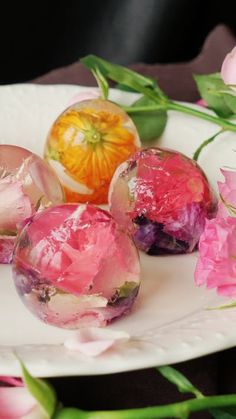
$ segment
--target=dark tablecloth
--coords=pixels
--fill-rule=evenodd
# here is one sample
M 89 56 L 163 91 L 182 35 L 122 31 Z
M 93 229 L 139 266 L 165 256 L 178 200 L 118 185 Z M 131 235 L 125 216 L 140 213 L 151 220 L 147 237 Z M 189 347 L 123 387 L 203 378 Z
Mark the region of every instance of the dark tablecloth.
M 172 402 L 183 399 L 171 384 L 167 383 L 153 368 L 139 371 L 101 376 L 56 378 L 51 380 L 57 390 L 60 400 L 67 406 L 71 405 L 91 410 L 96 409 L 116 409 L 146 406 Z M 170 97 L 177 100 L 196 101 L 198 96 L 192 77 L 193 73 L 207 73 L 219 71 L 224 57 L 236 44 L 236 40 L 232 33 L 225 26 L 221 25 L 215 28 L 208 36 L 200 53 L 195 59 L 187 63 L 146 65 L 142 63 L 134 64 L 130 67 L 143 74 L 152 76 L 157 79 L 159 84 Z M 236 392 L 236 349 L 230 349 L 225 351 L 178 364 L 176 367 L 187 375 L 202 392 L 208 395 L 229 392 Z M 92 86 L 97 84 L 89 71 L 84 68 L 82 64 L 77 62 L 69 66 L 53 70 L 49 73 L 34 80 L 35 83 L 50 84 L 75 84 Z M 202 414 L 193 416 L 200 419 L 209 418 L 208 414 Z

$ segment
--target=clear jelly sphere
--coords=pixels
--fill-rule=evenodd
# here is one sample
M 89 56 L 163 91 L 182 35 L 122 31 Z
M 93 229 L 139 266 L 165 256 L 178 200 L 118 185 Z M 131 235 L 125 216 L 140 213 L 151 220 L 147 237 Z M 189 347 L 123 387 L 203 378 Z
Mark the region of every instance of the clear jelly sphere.
M 16 235 L 21 229 L 26 221 L 38 211 L 53 205 L 64 201 L 63 191 L 59 181 L 55 174 L 46 162 L 36 155 L 25 149 L 17 146 L 9 145 L 0 145 L 0 263 L 7 263 L 11 262 Z
M 107 203 L 107 198 L 110 181 L 118 165 L 124 161 L 137 150 L 140 145 L 138 133 L 134 124 L 129 116 L 120 108 L 112 102 L 99 99 L 85 100 L 72 105 L 61 114 L 54 123 L 49 133 L 45 148 L 45 158 L 50 165 L 55 170 L 64 188 L 67 202 L 74 202 L 102 204 Z
M 140 282 L 140 268 L 138 252 L 130 236 L 120 228 L 108 212 L 90 205 L 64 204 L 47 209 L 36 215 L 19 236 L 13 258 L 13 275 L 17 290 L 24 304 L 38 317 L 45 322 L 62 328 L 77 328 L 87 326 L 104 326 L 112 320 L 123 315 L 129 311 L 138 293 Z
M 174 254 L 191 252 L 195 249 L 205 225 L 205 219 L 214 216 L 216 205 L 215 197 L 203 172 L 195 162 L 182 154 L 174 151 L 157 148 L 141 149 L 118 168 L 112 180 L 109 193 L 109 202 L 111 214 L 117 222 L 131 233 L 138 248 L 149 254 Z

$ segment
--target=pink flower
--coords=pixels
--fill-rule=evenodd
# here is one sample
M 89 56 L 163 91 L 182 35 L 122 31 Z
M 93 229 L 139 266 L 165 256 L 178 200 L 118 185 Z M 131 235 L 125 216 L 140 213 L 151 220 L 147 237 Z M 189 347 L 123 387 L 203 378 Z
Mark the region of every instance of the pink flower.
M 23 222 L 33 214 L 33 208 L 29 197 L 24 193 L 22 185 L 20 181 L 11 176 L 7 176 L 4 178 L 0 179 L 0 263 L 9 263 L 11 262 L 13 250 L 15 242 L 15 238 L 19 229 L 23 226 Z
M 1 234 L 6 231 L 16 232 L 18 228 L 24 220 L 32 215 L 32 206 L 29 197 L 24 193 L 21 182 L 10 176 L 0 179 L 0 230 Z
M 60 327 L 77 328 L 87 325 L 104 326 L 112 320 L 128 312 L 136 299 L 140 284 L 140 269 L 138 253 L 130 237 L 124 232 L 107 211 L 101 209 L 88 204 L 83 205 L 73 204 L 63 204 L 50 208 L 35 215 L 19 236 L 13 258 L 13 275 L 17 289 L 27 307 L 44 321 Z
M 129 334 L 125 332 L 102 328 L 91 327 L 79 330 L 71 337 L 66 340 L 64 344 L 67 349 L 80 352 L 85 355 L 90 356 L 97 356 L 106 351 L 117 343 L 126 342 L 129 338 Z
M 8 377 L 4 376 L 0 376 L 0 382 L 3 386 L 0 386 L 0 419 L 17 419 L 34 417 L 34 419 L 42 419 L 46 417 L 36 400 L 32 396 L 24 385 L 23 381 L 19 378 Z
M 221 169 L 221 171 L 225 179 L 225 182 L 218 182 L 219 193 L 225 202 L 219 199 L 217 217 L 226 217 L 230 215 L 233 215 L 230 211 L 231 208 L 234 212 L 234 207 L 235 209 L 235 216 L 236 214 L 236 171 L 230 170 Z M 230 208 L 228 206 L 228 209 L 226 205 L 230 206 Z
M 236 47 L 234 47 L 231 52 L 227 54 L 223 62 L 221 70 L 221 76 L 225 84 L 234 85 L 236 84 Z
M 68 101 L 67 106 L 71 106 L 75 104 L 76 103 L 86 100 L 98 99 L 100 96 L 100 94 L 99 89 L 93 89 L 91 90 L 83 91 L 75 95 Z
M 200 99 L 195 103 L 198 105 L 203 107 L 207 107 L 208 106 L 206 101 L 204 99 Z
M 216 288 L 218 293 L 218 294 L 231 297 L 236 295 L 236 218 L 232 217 L 228 217 L 224 218 L 218 218 L 211 220 L 206 220 L 206 224 L 205 229 L 199 241 L 199 251 L 200 253 L 195 272 L 195 283 L 200 286 L 205 284 L 207 288 Z

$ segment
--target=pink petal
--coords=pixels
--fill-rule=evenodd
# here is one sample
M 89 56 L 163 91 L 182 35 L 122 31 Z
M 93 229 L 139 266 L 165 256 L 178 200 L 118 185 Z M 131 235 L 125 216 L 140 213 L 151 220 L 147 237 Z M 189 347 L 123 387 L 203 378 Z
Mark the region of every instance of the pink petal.
M 21 378 L 19 378 L 8 376 L 0 376 L 0 382 L 8 384 L 15 387 L 24 387 L 24 384 Z
M 219 295 L 230 297 L 235 297 L 236 295 L 236 285 L 224 285 L 226 286 L 221 286 L 217 288 L 217 291 Z
M 231 52 L 227 54 L 223 62 L 221 70 L 221 76 L 225 84 L 232 84 L 232 85 L 236 84 L 236 47 L 234 47 Z
M 7 230 L 16 231 L 18 225 L 22 223 L 25 219 L 30 217 L 32 214 L 32 206 L 29 197 L 24 193 L 21 182 L 15 180 L 9 176 L 6 177 L 0 180 L 0 230 Z
M 98 99 L 100 96 L 100 94 L 99 89 L 94 89 L 92 90 L 84 91 L 77 94 L 72 97 L 69 101 L 67 105 L 70 106 L 74 105 L 76 103 L 86 100 Z
M 25 387 L 0 387 L 0 419 L 8 419 L 19 418 L 19 419 L 23 417 L 32 411 L 32 410 L 37 404 L 36 400 L 33 398 Z
M 67 349 L 77 351 L 85 355 L 90 356 L 97 356 L 104 352 L 113 346 L 117 342 L 127 341 L 129 338 L 129 334 L 123 331 L 116 331 L 109 329 L 104 329 L 92 327 L 90 328 L 82 329 L 78 331 L 71 337 L 66 340 L 64 344 Z
M 16 236 L 0 236 L 0 263 L 7 264 L 11 263 L 13 254 L 14 246 L 15 246 Z
M 205 100 L 203 99 L 201 99 L 197 101 L 196 104 L 200 106 L 207 107 L 208 106 Z

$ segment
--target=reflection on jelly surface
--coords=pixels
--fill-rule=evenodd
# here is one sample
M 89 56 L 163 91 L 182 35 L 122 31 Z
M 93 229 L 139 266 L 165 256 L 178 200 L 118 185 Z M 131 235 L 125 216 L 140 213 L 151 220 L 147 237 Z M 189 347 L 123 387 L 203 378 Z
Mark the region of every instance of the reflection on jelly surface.
M 63 202 L 64 198 L 62 188 L 58 179 L 52 170 L 40 157 L 21 147 L 10 145 L 0 145 L 0 263 L 10 263 L 17 233 L 20 231 L 24 224 L 35 212 L 46 208 L 52 205 Z
M 66 198 L 67 202 L 80 202 L 84 203 L 89 202 L 100 204 L 107 203 L 107 196 L 110 182 L 115 170 L 119 164 L 127 159 L 131 154 L 135 152 L 140 145 L 139 137 L 136 129 L 132 121 L 126 113 L 116 105 L 108 101 L 96 99 L 97 100 L 86 100 L 73 105 L 64 111 L 58 118 L 53 125 L 49 133 L 45 149 L 45 158 L 58 176 L 65 190 Z
M 191 252 L 195 249 L 204 227 L 206 218 L 210 218 L 214 215 L 216 205 L 213 193 L 203 172 L 195 162 L 178 152 L 156 148 L 139 150 L 129 159 L 118 168 L 112 180 L 109 193 L 109 201 L 111 213 L 117 222 L 131 233 L 138 248 L 150 254 L 174 254 Z
M 16 287 L 19 294 L 26 306 L 37 316 L 46 323 L 65 328 L 77 328 L 90 325 L 97 326 L 104 326 L 113 319 L 121 316 L 129 311 L 138 293 L 140 281 L 140 269 L 138 252 L 131 238 L 118 226 L 109 213 L 91 205 L 63 204 L 48 209 L 36 215 L 24 229 L 18 239 L 13 259 L 13 274 Z

